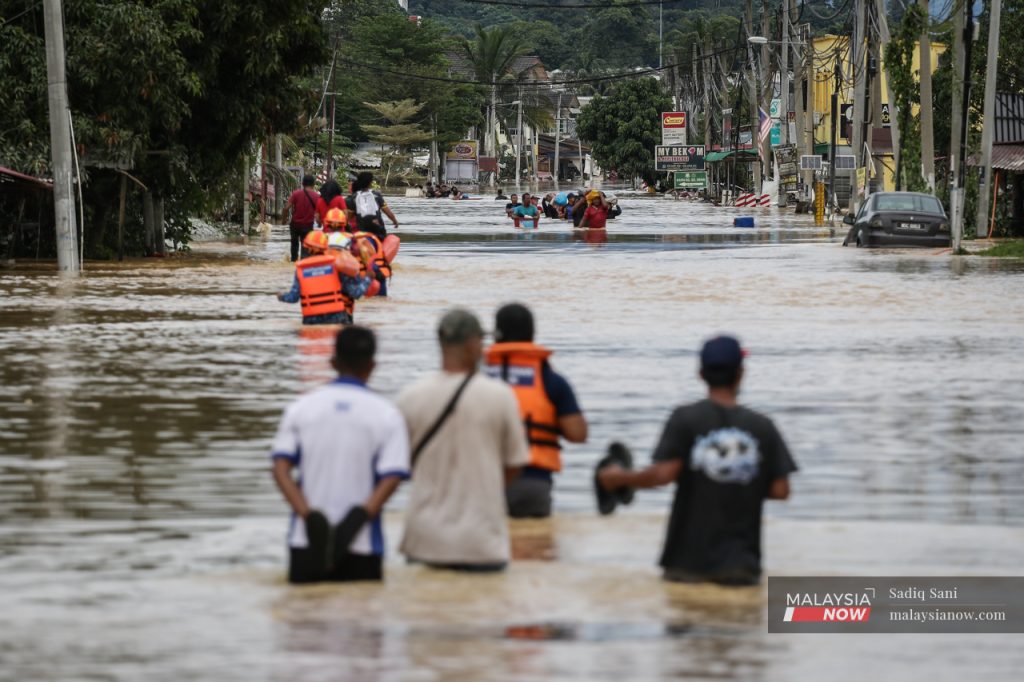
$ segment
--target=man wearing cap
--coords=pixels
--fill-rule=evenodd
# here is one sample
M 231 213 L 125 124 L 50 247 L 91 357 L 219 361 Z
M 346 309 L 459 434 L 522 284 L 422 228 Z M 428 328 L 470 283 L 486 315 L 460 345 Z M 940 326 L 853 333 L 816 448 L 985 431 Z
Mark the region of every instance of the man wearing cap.
M 769 418 L 738 404 L 737 397 L 743 374 L 743 352 L 736 338 L 721 335 L 706 342 L 702 348 L 700 375 L 708 386 L 708 398 L 676 408 L 666 424 L 649 468 L 633 472 L 614 465 L 598 470 L 599 484 L 606 490 L 659 487 L 673 482 L 677 485 L 660 565 L 666 579 L 683 582 L 711 581 L 722 584 L 743 585 L 758 583 L 761 573 L 761 518 L 764 499 L 788 499 L 789 491 L 788 475 L 797 468 L 783 439 Z
M 464 309 L 453 309 L 442 317 L 438 329 L 442 363 L 441 371 L 428 375 L 402 391 L 396 402 L 406 420 L 412 451 L 412 483 L 401 550 L 411 561 L 453 570 L 488 571 L 502 570 L 510 558 L 510 540 L 506 516 L 505 486 L 529 460 L 528 449 L 515 395 L 508 386 L 477 371 L 483 352 L 483 330 L 476 316 Z

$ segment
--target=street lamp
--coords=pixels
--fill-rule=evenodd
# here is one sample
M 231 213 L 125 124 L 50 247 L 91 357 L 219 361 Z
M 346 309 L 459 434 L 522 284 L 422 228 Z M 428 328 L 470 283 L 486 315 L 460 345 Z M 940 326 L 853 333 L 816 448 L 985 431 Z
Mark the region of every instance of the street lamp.
M 755 45 L 764 45 L 769 43 L 769 41 L 766 37 L 762 36 L 748 36 L 748 42 Z

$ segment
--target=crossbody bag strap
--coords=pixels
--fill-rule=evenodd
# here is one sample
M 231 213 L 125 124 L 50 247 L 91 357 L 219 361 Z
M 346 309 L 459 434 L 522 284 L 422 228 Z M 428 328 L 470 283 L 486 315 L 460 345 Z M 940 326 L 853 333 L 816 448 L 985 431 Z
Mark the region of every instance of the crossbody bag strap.
M 316 212 L 316 205 L 308 193 L 305 189 L 302 189 L 303 193 L 306 197 L 310 204 L 314 212 L 315 214 Z
M 442 412 L 411 453 L 411 465 L 414 466 L 419 456 L 425 448 L 441 428 L 454 411 L 457 403 L 464 390 L 475 374 L 475 370 L 469 372 L 466 377 L 460 384 L 458 388 Z

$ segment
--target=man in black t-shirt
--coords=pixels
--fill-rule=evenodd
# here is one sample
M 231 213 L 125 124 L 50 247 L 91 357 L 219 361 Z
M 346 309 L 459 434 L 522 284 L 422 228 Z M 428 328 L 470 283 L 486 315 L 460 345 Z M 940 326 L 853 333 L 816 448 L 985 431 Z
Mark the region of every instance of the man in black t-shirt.
M 602 468 L 597 476 L 602 487 L 608 490 L 660 487 L 674 481 L 677 485 L 660 565 L 667 580 L 690 582 L 710 581 L 725 584 L 741 585 L 758 583 L 761 573 L 761 523 L 763 500 L 789 498 L 788 475 L 798 469 L 784 441 L 769 418 L 736 403 L 743 372 L 743 352 L 736 338 L 721 335 L 706 342 L 701 353 L 701 376 L 708 385 L 708 398 L 676 409 L 669 418 L 653 457 L 653 464 L 641 471 L 628 471 L 615 465 Z

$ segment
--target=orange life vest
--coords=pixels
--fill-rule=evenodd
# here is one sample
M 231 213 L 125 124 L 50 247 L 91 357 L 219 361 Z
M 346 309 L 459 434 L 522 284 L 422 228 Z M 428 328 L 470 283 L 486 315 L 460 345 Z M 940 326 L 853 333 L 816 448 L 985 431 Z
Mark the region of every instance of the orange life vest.
M 385 278 L 390 278 L 392 274 L 391 266 L 385 257 L 381 241 L 377 236 L 370 232 L 360 231 L 353 234 L 354 240 L 364 240 L 370 244 L 374 251 L 371 263 L 375 266 L 377 271 Z M 372 277 L 374 273 L 369 273 Z
M 561 471 L 561 464 L 558 419 L 556 408 L 547 395 L 542 380 L 542 371 L 545 360 L 553 353 L 549 350 L 530 342 L 495 343 L 487 351 L 485 360 L 488 374 L 503 380 L 511 386 L 516 395 L 530 446 L 530 465 L 552 471 Z
M 354 311 L 354 300 L 343 293 L 341 279 L 335 264 L 336 255 L 322 254 L 306 258 L 296 263 L 296 273 L 299 283 L 301 308 L 304 317 L 345 312 L 351 315 Z

